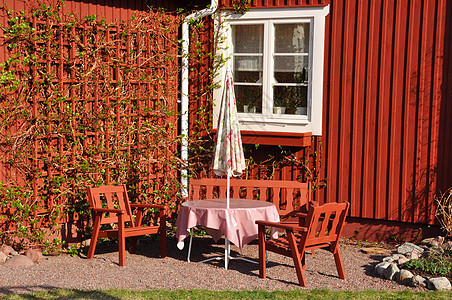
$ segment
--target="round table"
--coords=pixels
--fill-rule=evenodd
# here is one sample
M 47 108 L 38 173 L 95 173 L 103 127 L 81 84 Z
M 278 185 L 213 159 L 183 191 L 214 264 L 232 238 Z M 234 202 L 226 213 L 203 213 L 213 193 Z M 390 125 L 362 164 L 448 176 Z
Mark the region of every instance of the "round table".
M 233 243 L 240 248 L 257 238 L 258 234 L 258 228 L 254 221 L 261 220 L 273 222 L 280 222 L 278 211 L 273 203 L 255 200 L 232 198 L 230 201 L 230 207 L 226 209 L 226 199 L 210 199 L 189 201 L 185 202 L 181 205 L 177 221 L 177 229 L 176 234 L 178 241 L 178 248 L 182 249 L 184 245 L 183 240 L 189 236 L 191 228 L 195 226 L 203 226 L 209 229 L 215 229 L 209 231 L 213 238 L 217 240 L 224 234 L 227 240 Z

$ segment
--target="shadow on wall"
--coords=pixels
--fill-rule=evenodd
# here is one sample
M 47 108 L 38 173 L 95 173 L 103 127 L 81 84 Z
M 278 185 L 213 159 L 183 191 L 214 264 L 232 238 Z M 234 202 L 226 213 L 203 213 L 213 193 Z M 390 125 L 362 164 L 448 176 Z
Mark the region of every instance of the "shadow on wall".
M 356 218 L 348 217 L 344 226 L 342 234 L 343 237 L 357 240 L 373 242 L 381 242 L 381 241 L 393 244 L 401 244 L 407 241 L 414 242 L 418 242 L 425 238 L 433 237 L 444 234 L 439 225 L 414 224 L 412 223 L 403 223 L 396 221 L 386 221 L 370 219 Z
M 417 135 L 417 147 L 423 151 L 416 158 L 411 181 L 410 190 L 406 191 L 407 197 L 403 203 L 399 203 L 400 210 L 398 218 L 403 221 L 410 222 L 424 222 L 430 224 L 438 224 L 435 215 L 435 197 L 452 187 L 452 88 L 452 57 L 450 53 L 452 49 L 452 1 L 446 1 L 444 5 L 445 12 L 442 8 L 437 8 L 444 21 L 444 40 L 436 43 L 435 45 L 444 45 L 442 51 L 433 47 L 429 49 L 430 53 L 423 53 L 429 57 L 428 61 L 432 64 L 431 84 L 419 84 L 421 70 L 410 77 L 416 82 L 413 86 L 417 89 L 410 91 L 418 101 L 412 104 L 418 106 L 422 100 L 424 106 L 428 105 L 430 109 L 428 114 L 416 107 L 418 112 L 417 127 L 428 128 L 429 132 Z M 420 95 L 427 95 L 428 99 L 417 99 Z M 417 90 L 418 87 L 424 87 L 427 91 Z M 434 64 L 442 61 L 442 67 Z M 424 162 L 427 161 L 427 167 L 421 167 Z M 434 72 L 440 68 L 441 72 Z M 440 87 L 436 88 L 437 83 Z
M 444 61 L 442 73 L 443 77 L 441 85 L 441 103 L 439 121 L 439 130 L 438 153 L 437 152 L 438 161 L 437 194 L 445 191 L 452 186 L 452 116 L 452 58 L 451 54 L 452 48 L 452 1 L 446 1 L 446 8 L 445 25 L 446 31 L 444 35 L 444 47 L 443 56 Z

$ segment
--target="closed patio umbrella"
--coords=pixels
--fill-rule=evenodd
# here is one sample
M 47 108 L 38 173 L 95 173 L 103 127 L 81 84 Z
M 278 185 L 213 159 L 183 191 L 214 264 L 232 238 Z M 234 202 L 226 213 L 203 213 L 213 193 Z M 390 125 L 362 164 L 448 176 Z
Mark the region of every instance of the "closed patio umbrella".
M 231 71 L 227 69 L 224 82 L 224 87 L 218 121 L 217 130 L 217 137 L 213 161 L 213 170 L 216 175 L 220 176 L 227 175 L 227 193 L 226 206 L 229 210 L 230 194 L 230 178 L 233 176 L 240 176 L 246 167 L 241 138 L 234 90 L 233 85 L 233 80 Z M 229 242 L 226 238 L 225 243 L 225 268 L 227 268 L 229 253 Z
M 216 175 L 221 176 L 226 175 L 228 180 L 227 199 L 227 206 L 229 209 L 229 181 L 231 176 L 240 176 L 246 167 L 241 138 L 235 96 L 234 92 L 232 74 L 230 70 L 228 69 L 225 76 L 225 83 L 218 120 L 217 131 L 217 137 L 213 161 L 213 170 Z

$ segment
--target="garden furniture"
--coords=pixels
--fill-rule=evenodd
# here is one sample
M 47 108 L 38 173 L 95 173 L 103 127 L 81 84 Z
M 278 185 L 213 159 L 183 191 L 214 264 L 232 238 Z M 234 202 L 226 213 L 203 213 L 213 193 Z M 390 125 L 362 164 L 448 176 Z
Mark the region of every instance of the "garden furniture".
M 231 218 L 231 209 L 226 213 L 226 205 L 222 205 L 226 198 L 227 186 L 227 179 L 219 179 L 206 178 L 202 179 L 190 179 L 189 194 L 186 202 L 181 205 L 177 222 L 177 229 L 178 245 L 179 249 L 183 248 L 183 240 L 190 235 L 190 240 L 187 259 L 189 262 L 193 237 L 193 226 L 200 225 L 206 227 L 206 231 L 217 241 L 222 233 L 226 233 L 226 238 L 230 240 L 240 248 L 257 238 L 257 226 L 254 221 L 258 218 L 269 221 L 278 222 L 280 217 L 286 220 L 295 218 L 294 211 L 298 211 L 309 202 L 310 196 L 309 184 L 294 181 L 230 179 L 231 208 L 234 216 Z M 214 211 L 218 216 L 223 215 L 228 217 L 221 220 L 222 224 L 218 223 L 218 217 L 208 219 L 209 215 L 204 213 Z M 235 235 L 231 235 L 231 230 L 237 230 L 241 225 L 241 230 L 237 231 Z M 226 223 L 230 226 L 235 222 L 231 229 L 226 229 Z M 217 230 L 213 232 L 212 228 Z
M 263 221 L 255 221 L 258 226 L 259 252 L 259 277 L 266 278 L 266 273 L 267 251 L 273 252 L 293 258 L 294 263 L 300 285 L 306 287 L 306 281 L 304 273 L 305 267 L 305 254 L 307 250 L 321 249 L 325 249 L 331 252 L 334 257 L 339 278 L 345 279 L 345 273 L 341 258 L 338 244 L 341 233 L 349 206 L 348 202 L 345 203 L 328 203 L 320 206 L 310 205 L 307 214 L 301 213 L 299 215 L 304 225 L 289 223 L 278 223 Z M 265 239 L 265 227 L 274 227 L 286 230 L 286 235 L 276 239 Z
M 148 234 L 160 234 L 160 257 L 166 258 L 166 216 L 167 206 L 163 205 L 143 204 L 130 204 L 126 188 L 124 185 L 120 186 L 106 185 L 104 186 L 87 188 L 87 193 L 94 222 L 92 235 L 89 249 L 87 257 L 89 259 L 93 258 L 98 238 L 118 238 L 119 248 L 119 266 L 125 266 L 125 237 L 133 237 L 130 244 L 129 250 L 130 254 L 135 252 L 137 237 Z M 159 209 L 159 225 L 147 224 L 142 224 L 144 209 Z M 101 226 L 107 224 L 115 224 L 109 229 L 101 229 Z

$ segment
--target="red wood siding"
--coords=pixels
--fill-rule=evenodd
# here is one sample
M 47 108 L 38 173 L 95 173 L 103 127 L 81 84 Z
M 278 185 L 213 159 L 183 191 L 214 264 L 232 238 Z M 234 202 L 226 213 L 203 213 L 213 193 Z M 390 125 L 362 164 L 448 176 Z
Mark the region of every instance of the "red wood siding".
M 321 143 L 325 154 L 324 169 L 327 184 L 326 191 L 317 192 L 317 199 L 321 201 L 351 201 L 350 216 L 377 219 L 430 224 L 434 222 L 434 196 L 452 186 L 452 160 L 450 155 L 452 147 L 452 65 L 451 57 L 452 43 L 451 35 L 452 2 L 445 0 L 406 0 L 402 1 L 384 0 L 276 1 L 259 0 L 252 2 L 252 8 L 273 8 L 277 7 L 330 5 L 330 13 L 327 18 L 324 91 L 323 135 L 317 138 L 309 153 L 304 150 L 297 153 L 301 157 L 318 149 L 315 145 Z M 291 177 L 290 168 L 280 174 L 281 179 Z M 232 1 L 221 1 L 223 5 L 229 6 Z
M 325 141 L 327 153 L 326 176 L 328 181 L 327 201 L 352 201 L 351 215 L 358 217 L 424 223 L 432 223 L 434 219 L 434 195 L 452 184 L 452 167 L 445 154 L 440 157 L 441 150 L 449 153 L 450 118 L 440 112 L 450 105 L 450 97 L 445 88 L 450 89 L 450 64 L 444 55 L 451 46 L 445 44 L 450 25 L 451 4 L 444 1 L 381 1 L 331 1 L 328 31 L 329 47 L 326 54 L 326 107 L 324 118 L 324 134 L 321 138 Z
M 350 216 L 409 222 L 432 223 L 434 219 L 434 195 L 452 185 L 452 137 L 452 65 L 451 54 L 452 2 L 445 0 L 367 0 L 253 0 L 252 8 L 264 8 L 330 5 L 330 13 L 327 19 L 325 62 L 323 135 L 315 138 L 311 147 L 300 150 L 297 154 L 298 159 L 319 151 L 325 152 L 322 172 L 327 181 L 327 187 L 316 192 L 316 198 L 321 201 L 351 201 Z M 107 22 L 117 19 L 127 20 L 134 10 L 146 10 L 145 1 L 107 0 L 103 1 L 67 1 L 63 11 L 71 11 L 82 16 L 95 14 L 106 18 Z M 275 176 L 282 179 L 295 179 L 300 174 L 291 167 L 287 167 Z M 24 8 L 22 1 L 0 1 L 16 11 Z M 170 10 L 175 8 L 174 1 L 151 1 L 154 6 L 166 5 Z M 207 95 L 200 94 L 201 105 L 210 106 Z M 190 80 L 208 83 L 210 82 L 199 74 Z M 232 0 L 222 0 L 221 5 L 230 5 Z M 255 177 L 265 170 L 252 170 Z M 201 39 L 208 41 L 211 36 L 203 35 Z M 0 61 L 4 61 L 4 53 L 0 52 Z M 199 65 L 212 63 L 207 60 Z

